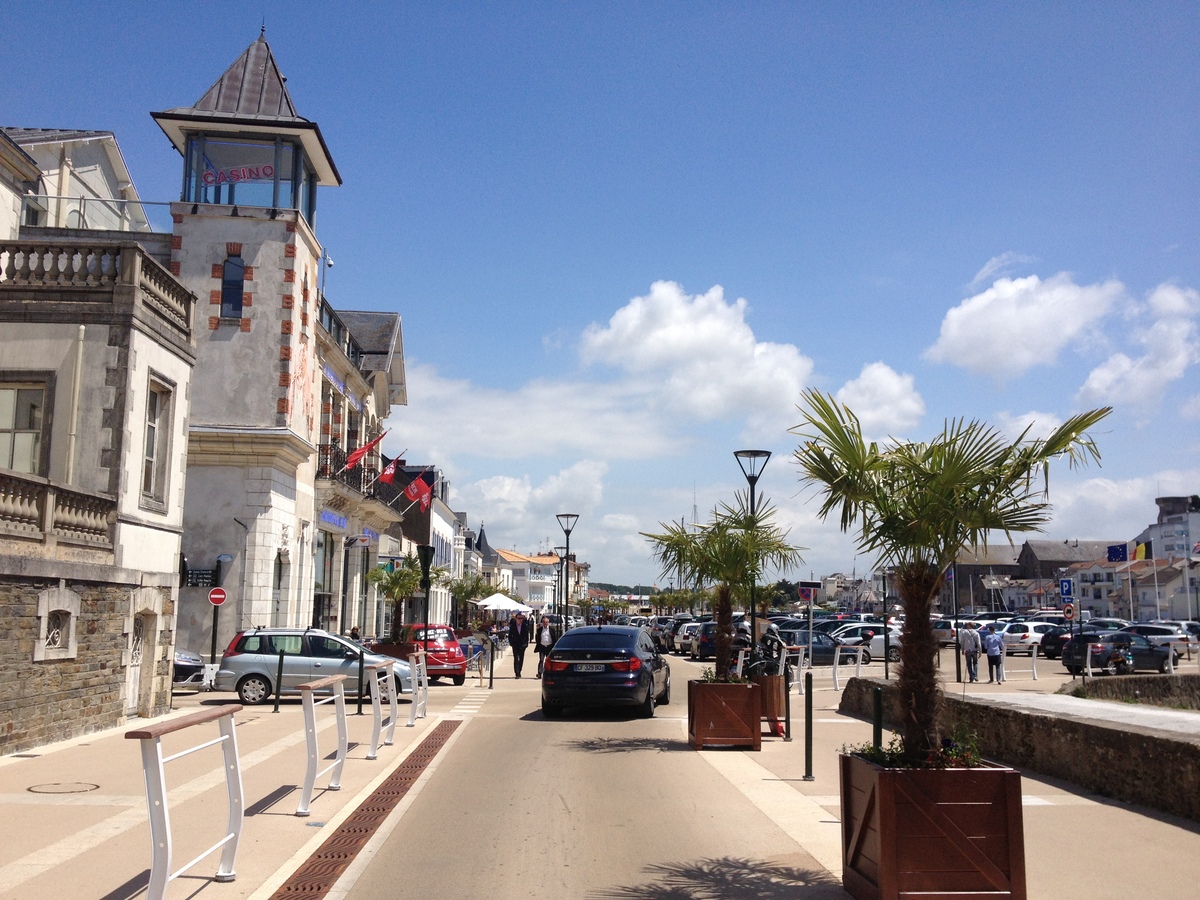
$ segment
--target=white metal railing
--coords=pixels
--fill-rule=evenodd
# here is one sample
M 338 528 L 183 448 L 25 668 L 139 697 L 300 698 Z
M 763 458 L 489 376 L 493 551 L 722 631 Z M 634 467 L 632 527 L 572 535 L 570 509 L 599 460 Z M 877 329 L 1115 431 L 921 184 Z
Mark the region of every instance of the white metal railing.
M 162 201 L 126 200 L 128 199 L 43 195 L 27 196 L 22 198 L 21 222 L 31 223 L 31 211 L 36 217 L 36 227 L 64 228 L 86 230 L 125 231 L 137 233 L 172 232 L 171 203 Z
M 347 679 L 347 675 L 333 675 L 299 685 L 298 689 L 302 695 L 306 733 L 307 759 L 306 775 L 295 816 L 306 817 L 310 815 L 310 805 L 316 780 L 320 775 L 333 770 L 327 790 L 340 791 L 340 776 L 345 762 L 348 745 L 348 733 L 343 682 Z M 318 771 L 320 756 L 318 745 L 316 717 L 316 707 L 331 702 L 335 704 L 338 733 L 338 747 L 333 764 Z M 326 689 L 332 690 L 332 695 L 317 702 L 314 698 L 314 692 Z
M 428 689 L 429 685 L 426 658 L 426 654 L 423 650 L 409 655 L 410 668 L 413 687 L 413 698 L 410 706 L 407 727 L 413 727 L 417 718 L 424 718 L 427 714 Z
M 139 740 L 146 788 L 152 847 L 152 860 L 147 895 L 148 900 L 163 900 L 169 882 L 219 848 L 224 848 L 215 878 L 219 882 L 235 881 L 235 861 L 243 823 L 244 797 L 233 715 L 243 709 L 240 705 L 218 707 L 127 732 L 125 738 Z M 213 745 L 220 745 L 223 753 L 227 798 L 227 818 L 225 837 L 176 871 L 171 873 L 172 855 L 172 836 L 164 767 L 167 763 Z M 161 736 L 215 720 L 219 722 L 221 736 L 167 757 L 162 756 Z
M 1174 649 L 1175 645 L 1181 645 L 1186 649 L 1190 659 L 1191 641 L 1176 641 L 1172 640 L 1162 644 L 1168 649 L 1167 664 L 1167 673 L 1172 675 L 1176 674 L 1176 667 L 1174 661 L 1176 655 Z M 1200 655 L 1197 655 L 1198 665 L 1200 667 Z
M 832 672 L 834 690 L 841 690 L 838 675 L 843 655 L 853 655 L 855 659 L 855 678 L 860 677 L 863 655 L 868 649 L 865 645 L 848 646 L 843 645 L 835 647 L 833 659 Z
M 373 724 L 371 746 L 366 758 L 372 760 L 377 758 L 385 722 L 382 709 L 383 700 L 385 695 L 389 706 L 389 713 L 386 720 L 387 732 L 382 744 L 389 746 L 394 743 L 394 734 L 397 717 L 396 681 L 393 672 L 394 661 L 366 665 L 369 681 L 373 715 Z
M 1037 662 L 1040 652 L 1040 644 L 1031 644 L 1032 648 L 1030 670 L 1034 681 L 1039 680 L 1037 668 Z M 1009 653 L 1006 647 L 1006 652 L 1002 658 L 1000 676 L 1002 682 L 1007 680 L 1008 671 Z M 1013 669 L 1013 674 L 1020 674 L 1028 670 L 1022 669 Z

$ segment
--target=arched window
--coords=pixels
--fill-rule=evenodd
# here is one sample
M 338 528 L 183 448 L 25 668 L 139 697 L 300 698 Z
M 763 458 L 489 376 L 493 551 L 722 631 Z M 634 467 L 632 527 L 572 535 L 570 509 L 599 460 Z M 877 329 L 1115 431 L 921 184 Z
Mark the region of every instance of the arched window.
M 239 256 L 228 256 L 224 264 L 222 275 L 221 304 L 221 318 L 242 318 L 245 275 L 245 265 L 243 259 Z

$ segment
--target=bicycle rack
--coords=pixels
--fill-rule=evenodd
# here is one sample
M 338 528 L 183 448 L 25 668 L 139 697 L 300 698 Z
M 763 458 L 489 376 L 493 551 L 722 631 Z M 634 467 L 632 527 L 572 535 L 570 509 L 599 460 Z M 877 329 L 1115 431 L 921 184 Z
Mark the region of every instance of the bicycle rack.
M 348 739 L 343 682 L 347 679 L 347 675 L 333 675 L 299 685 L 303 701 L 307 748 L 307 763 L 306 774 L 300 800 L 295 815 L 305 817 L 310 815 L 310 804 L 316 780 L 321 774 L 334 770 L 326 790 L 340 791 L 340 777 L 347 753 Z M 318 746 L 316 719 L 316 707 L 333 701 L 335 705 L 338 733 L 338 747 L 333 764 L 318 771 L 320 756 Z M 314 700 L 314 691 L 332 689 L 332 695 L 319 701 Z
M 385 692 L 389 707 L 389 714 L 387 718 L 387 734 L 382 744 L 389 746 L 393 745 L 397 713 L 396 681 L 393 675 L 394 661 L 367 665 L 373 714 L 373 724 L 371 746 L 366 758 L 372 760 L 377 759 L 384 722 L 381 693 Z
M 224 847 L 215 880 L 219 882 L 235 881 L 235 860 L 243 822 L 244 798 L 233 716 L 244 708 L 240 704 L 202 711 L 173 720 L 130 731 L 125 734 L 126 738 L 140 741 L 152 843 L 152 860 L 147 894 L 148 900 L 162 900 L 171 881 L 217 849 Z M 172 838 L 164 769 L 166 763 L 217 744 L 222 744 L 228 804 L 226 836 L 175 872 L 170 872 L 172 857 Z M 167 757 L 162 756 L 161 739 L 164 735 L 219 719 L 221 736 Z
M 413 682 L 413 699 L 410 706 L 407 727 L 413 727 L 417 717 L 424 718 L 427 714 L 428 687 L 429 685 L 426 661 L 426 655 L 424 651 L 419 651 L 410 655 L 409 659 Z

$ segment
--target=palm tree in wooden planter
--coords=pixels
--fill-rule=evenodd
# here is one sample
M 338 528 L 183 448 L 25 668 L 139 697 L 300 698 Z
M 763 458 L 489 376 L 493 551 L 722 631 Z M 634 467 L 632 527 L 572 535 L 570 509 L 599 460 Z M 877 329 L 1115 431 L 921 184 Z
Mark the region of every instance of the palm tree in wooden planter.
M 715 584 L 716 602 L 715 670 L 713 684 L 689 683 L 689 734 L 695 747 L 741 745 L 758 748 L 761 742 L 759 693 L 756 685 L 729 686 L 732 638 L 732 600 L 735 590 L 746 589 L 768 568 L 784 569 L 802 562 L 799 549 L 787 543 L 787 535 L 774 521 L 775 511 L 768 502 L 757 503 L 752 513 L 749 491 L 736 493 L 734 505 L 723 504 L 709 523 L 691 531 L 686 525 L 661 523 L 662 533 L 642 533 L 652 544 L 654 556 L 662 565 L 664 576 L 679 572 L 685 583 Z M 706 737 L 704 724 L 695 718 L 702 691 L 708 688 L 719 708 L 711 714 L 704 712 L 703 721 L 715 723 L 716 733 Z
M 865 438 L 855 413 L 832 397 L 812 390 L 804 392 L 804 421 L 791 431 L 802 441 L 795 453 L 803 482 L 818 489 L 821 519 L 836 515 L 843 531 L 857 531 L 859 552 L 876 556 L 881 565 L 890 566 L 905 614 L 897 687 L 902 718 L 897 725 L 902 744 L 901 762 L 914 769 L 947 764 L 938 722 L 941 694 L 936 663 L 938 647 L 930 616 L 946 573 L 961 550 L 986 544 L 990 533 L 1012 534 L 1039 530 L 1049 520 L 1048 473 L 1050 461 L 1063 457 L 1072 468 L 1100 458 L 1088 431 L 1108 415 L 1110 407 L 1074 415 L 1045 438 L 1031 440 L 1028 428 L 1015 440 L 1005 440 L 997 430 L 978 421 L 950 420 L 931 442 L 892 440 L 882 446 Z M 946 865 L 946 858 L 918 840 L 919 854 L 959 878 L 956 896 L 973 896 L 964 883 L 983 885 L 975 892 L 992 897 L 1024 897 L 1019 775 L 1007 769 L 1008 787 L 989 788 L 978 783 L 983 771 L 959 769 L 962 789 L 977 800 L 994 795 L 1006 799 L 1004 818 L 1017 832 L 990 844 L 967 833 L 975 826 L 953 821 L 938 798 L 941 772 L 916 772 L 898 787 L 883 784 L 867 789 L 851 770 L 851 758 L 843 756 L 844 884 L 857 897 L 893 897 L 903 890 L 931 889 L 931 874 L 921 871 L 922 859 L 905 860 L 899 809 L 913 807 L 926 830 L 932 821 L 960 868 Z M 985 820 L 975 807 L 964 803 L 955 813 Z

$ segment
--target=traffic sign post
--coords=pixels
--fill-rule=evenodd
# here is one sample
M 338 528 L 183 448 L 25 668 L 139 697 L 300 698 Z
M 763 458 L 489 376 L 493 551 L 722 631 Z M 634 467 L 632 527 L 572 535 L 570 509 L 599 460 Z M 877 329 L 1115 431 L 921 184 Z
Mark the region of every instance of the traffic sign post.
M 1065 599 L 1068 598 L 1073 597 L 1073 579 L 1069 578 L 1063 578 L 1059 580 L 1060 596 Z
M 227 600 L 227 593 L 223 588 L 215 587 L 209 591 L 208 597 L 209 601 L 213 608 L 213 620 L 210 653 L 210 663 L 216 665 L 217 640 L 219 616 L 219 612 L 221 605 Z

